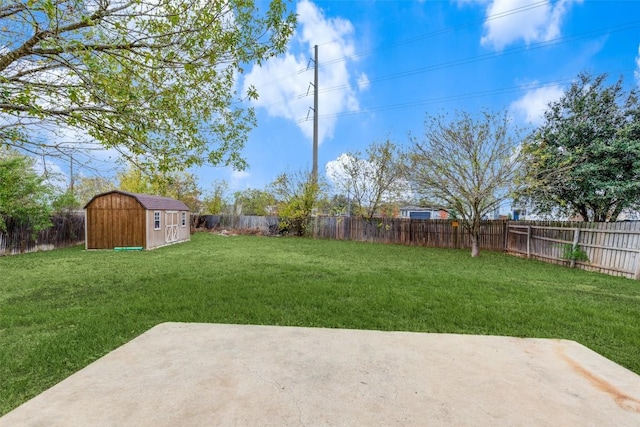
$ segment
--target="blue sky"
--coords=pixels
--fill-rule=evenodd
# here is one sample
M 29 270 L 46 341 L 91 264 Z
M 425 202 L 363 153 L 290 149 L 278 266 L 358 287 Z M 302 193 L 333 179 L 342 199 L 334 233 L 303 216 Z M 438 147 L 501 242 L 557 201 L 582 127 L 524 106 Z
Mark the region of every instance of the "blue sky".
M 476 112 L 482 109 L 510 110 L 516 125 L 535 126 L 548 102 L 555 100 L 580 72 L 609 73 L 611 82 L 623 75 L 627 89 L 640 84 L 640 1 L 538 1 L 532 0 L 454 1 L 304 1 L 289 4 L 298 15 L 298 28 L 290 42 L 287 53 L 259 67 L 249 67 L 237 82 L 240 92 L 252 83 L 261 97 L 253 103 L 259 124 L 250 134 L 243 153 L 250 166 L 244 172 L 222 167 L 202 167 L 194 170 L 204 191 L 209 190 L 215 179 L 226 179 L 232 192 L 249 188 L 263 188 L 281 172 L 312 168 L 312 69 L 313 45 L 319 45 L 319 131 L 320 135 L 319 166 L 320 173 L 343 153 L 364 149 L 373 141 L 390 139 L 400 144 L 408 144 L 408 134 L 422 134 L 425 115 L 458 110 Z

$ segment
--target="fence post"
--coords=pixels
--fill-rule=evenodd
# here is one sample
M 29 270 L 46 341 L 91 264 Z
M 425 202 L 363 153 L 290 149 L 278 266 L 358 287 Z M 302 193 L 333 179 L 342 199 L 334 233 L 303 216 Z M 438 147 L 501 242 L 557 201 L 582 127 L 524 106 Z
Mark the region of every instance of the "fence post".
M 318 238 L 318 234 L 319 224 L 320 217 L 316 215 L 314 218 L 313 237 L 317 239 Z
M 452 224 L 453 230 L 454 248 L 457 249 L 458 247 L 458 223 L 457 221 L 453 221 Z
M 636 255 L 636 269 L 634 277 L 635 280 L 640 280 L 640 252 L 637 252 Z
M 509 228 L 508 221 L 504 221 L 503 226 L 503 235 L 504 239 L 503 244 L 503 251 L 508 251 L 508 236 Z
M 527 226 L 527 258 L 530 258 L 531 254 L 531 225 Z
M 352 229 L 353 225 L 351 216 L 347 216 L 345 222 L 345 240 L 347 240 L 351 241 L 352 239 Z
M 575 254 L 576 249 L 578 245 L 580 233 L 580 228 L 575 228 L 574 231 L 574 237 L 572 245 L 572 254 Z M 571 257 L 570 266 L 571 268 L 575 268 L 575 257 L 573 256 Z

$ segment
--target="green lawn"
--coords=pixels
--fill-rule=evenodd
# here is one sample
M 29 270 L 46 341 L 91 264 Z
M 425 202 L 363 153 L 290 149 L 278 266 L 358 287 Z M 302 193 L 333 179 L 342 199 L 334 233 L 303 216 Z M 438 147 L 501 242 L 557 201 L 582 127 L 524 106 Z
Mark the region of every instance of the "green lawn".
M 6 412 L 158 323 L 169 321 L 283 325 L 563 338 L 575 340 L 640 374 L 640 282 L 486 252 L 478 259 L 472 259 L 467 251 L 289 238 L 225 237 L 201 233 L 192 236 L 192 242 L 144 252 L 83 251 L 81 247 L 0 258 L 0 415 Z

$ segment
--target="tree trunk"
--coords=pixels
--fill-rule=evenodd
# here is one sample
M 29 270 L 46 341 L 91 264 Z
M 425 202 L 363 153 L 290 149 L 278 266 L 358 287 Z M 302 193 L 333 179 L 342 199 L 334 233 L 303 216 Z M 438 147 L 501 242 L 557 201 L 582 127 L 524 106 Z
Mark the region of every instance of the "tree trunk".
M 480 254 L 479 242 L 480 234 L 480 213 L 476 206 L 474 206 L 474 215 L 468 223 L 467 221 L 467 230 L 469 234 L 471 242 L 471 257 L 478 257 Z
M 618 216 L 622 213 L 623 207 L 622 209 L 623 204 L 621 203 L 622 204 L 617 204 L 613 211 L 613 212 L 610 218 L 609 217 L 609 221 L 613 222 L 617 221 Z
M 591 222 L 590 220 L 586 206 L 582 205 L 579 205 L 578 207 L 578 211 L 579 213 L 582 217 L 584 222 Z
M 480 254 L 479 243 L 479 236 L 476 234 L 474 232 L 471 236 L 471 256 L 474 257 L 478 257 Z

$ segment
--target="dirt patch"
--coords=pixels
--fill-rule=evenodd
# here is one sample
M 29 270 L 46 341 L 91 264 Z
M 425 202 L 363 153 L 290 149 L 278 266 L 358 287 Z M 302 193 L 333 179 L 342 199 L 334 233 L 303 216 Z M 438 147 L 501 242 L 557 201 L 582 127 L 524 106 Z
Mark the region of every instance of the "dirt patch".
M 236 229 L 229 230 L 222 228 L 218 228 L 208 229 L 203 227 L 201 228 L 195 228 L 191 231 L 196 232 L 202 232 L 229 237 L 241 235 L 266 236 L 270 236 L 271 234 L 260 229 L 248 229 L 250 228 Z

